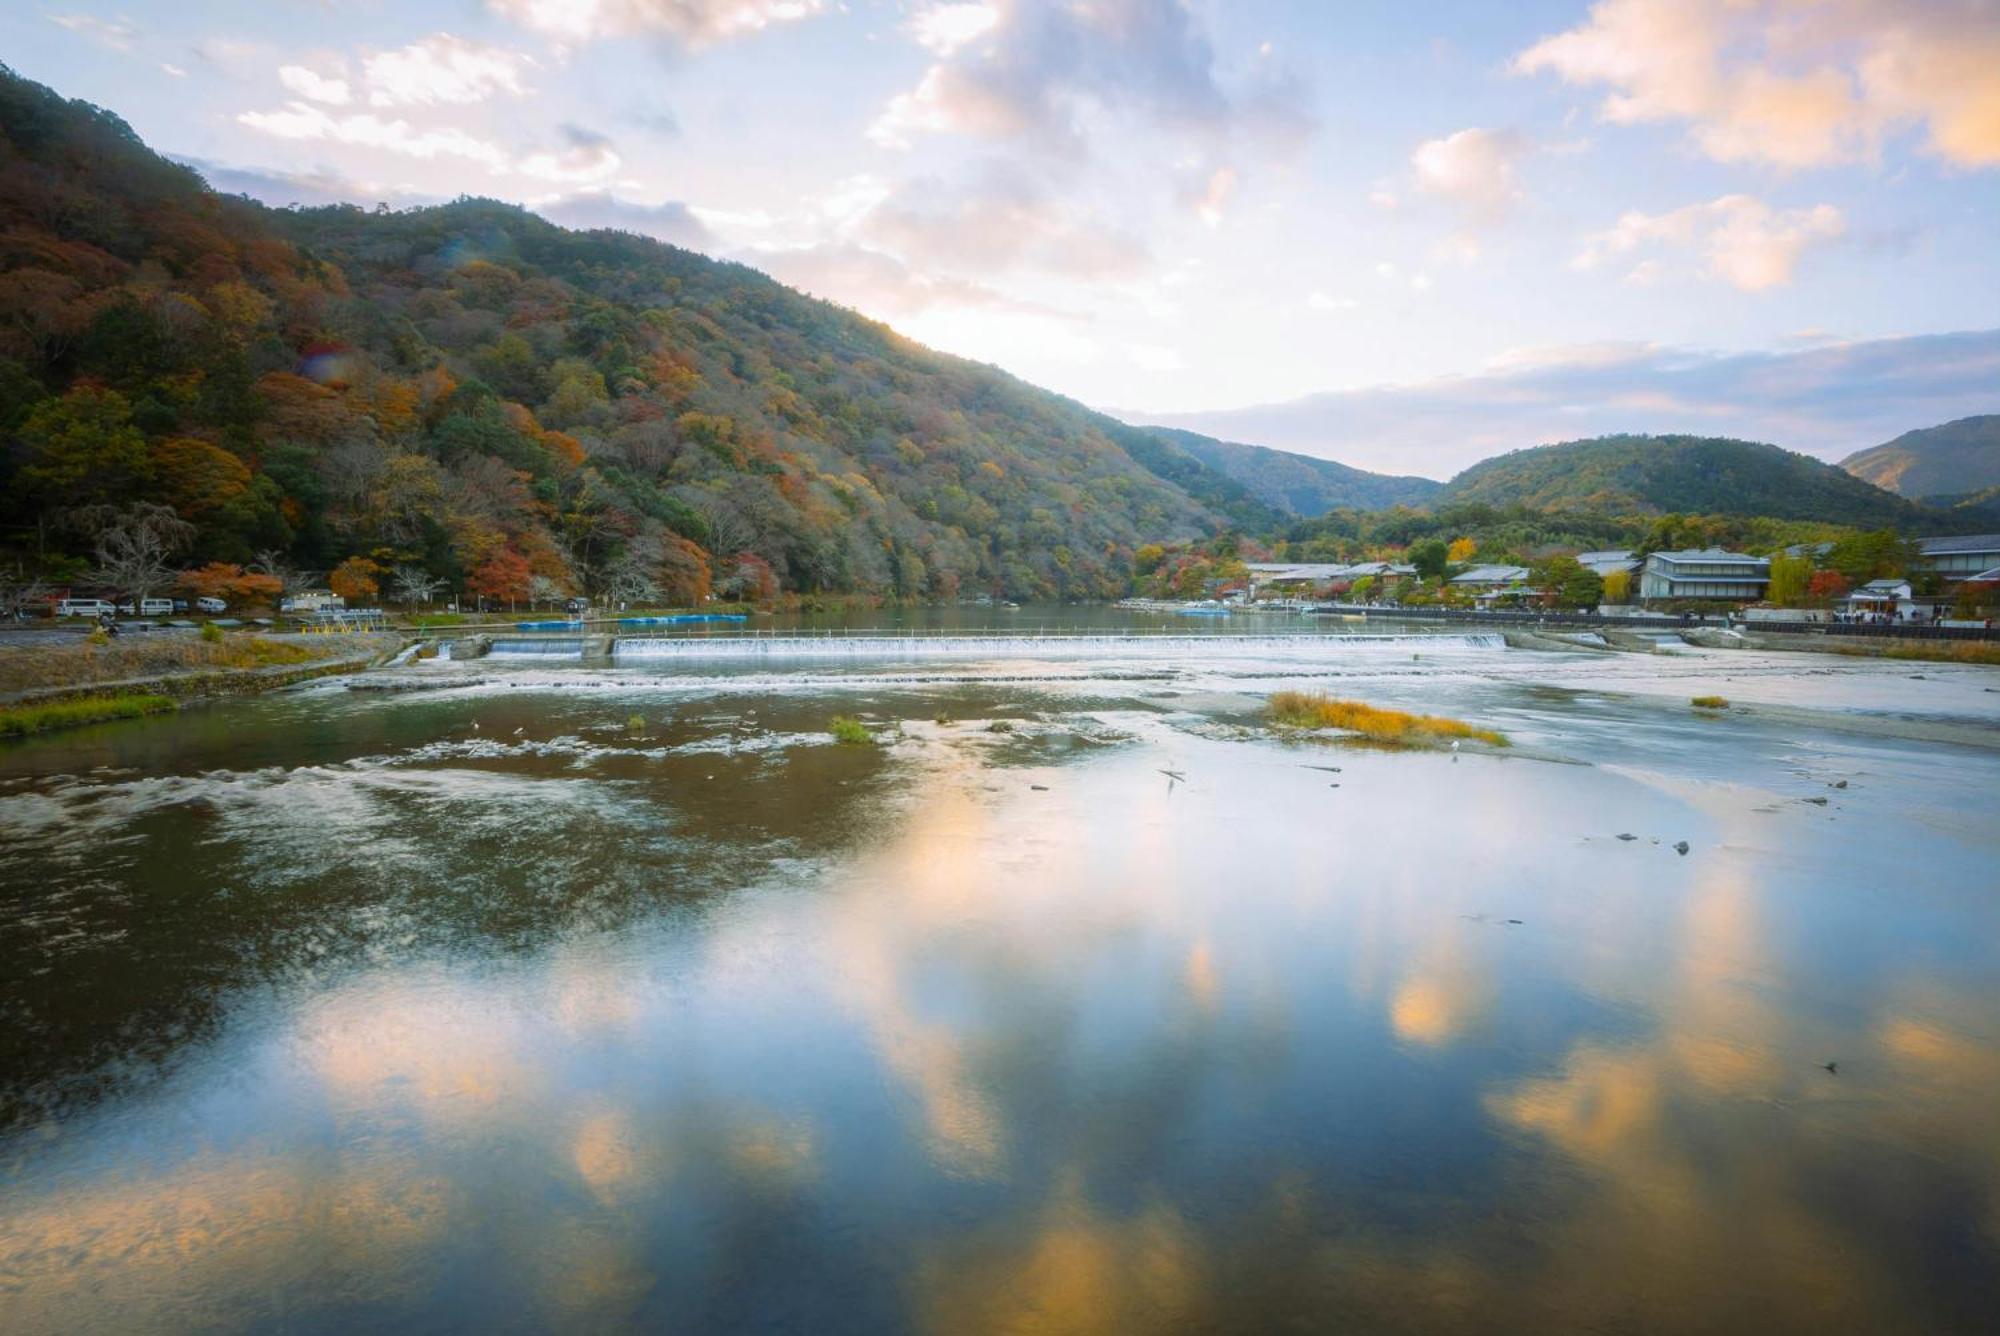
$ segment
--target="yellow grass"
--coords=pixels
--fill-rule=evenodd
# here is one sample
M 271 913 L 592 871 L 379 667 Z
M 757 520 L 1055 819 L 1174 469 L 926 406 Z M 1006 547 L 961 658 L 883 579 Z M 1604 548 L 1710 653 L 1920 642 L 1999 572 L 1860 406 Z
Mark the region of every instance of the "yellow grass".
M 1695 708 L 1719 710 L 1728 708 L 1729 704 L 1727 699 L 1718 695 L 1706 695 L 1692 698 L 1691 703 Z
M 1447 739 L 1472 739 L 1498 746 L 1508 746 L 1506 735 L 1459 720 L 1380 708 L 1360 702 L 1336 699 L 1322 694 L 1284 691 L 1272 694 L 1265 710 L 1271 723 L 1288 728 L 1344 730 L 1375 741 L 1406 745 L 1432 745 Z
M 1888 648 L 1879 656 L 1892 659 L 1943 662 L 1993 666 L 2000 666 L 2000 644 L 1989 642 L 1955 642 L 1935 645 L 1899 645 Z
M 357 647 L 352 640 L 330 636 L 310 643 L 233 633 L 215 641 L 179 636 L 128 635 L 99 645 L 80 640 L 74 644 L 34 646 L 0 653 L 0 693 L 56 686 L 76 686 L 193 672 L 303 664 L 327 658 Z

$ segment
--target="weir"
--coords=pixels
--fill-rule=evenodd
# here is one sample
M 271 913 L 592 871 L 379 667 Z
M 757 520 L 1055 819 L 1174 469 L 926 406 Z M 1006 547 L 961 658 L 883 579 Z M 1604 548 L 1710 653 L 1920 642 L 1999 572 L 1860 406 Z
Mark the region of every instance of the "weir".
M 893 635 L 879 634 L 664 637 L 620 637 L 611 648 L 614 662 L 673 660 L 806 660 L 944 658 L 1019 659 L 1153 657 L 1178 659 L 1199 656 L 1402 653 L 1503 649 L 1506 641 L 1498 632 L 1459 634 L 1357 635 L 1271 634 L 1203 634 Z M 501 653 L 503 642 L 496 642 L 494 652 Z
M 581 637 L 538 637 L 498 638 L 493 640 L 489 653 L 492 658 L 515 657 L 542 659 L 557 658 L 583 659 L 585 651 L 585 639 Z

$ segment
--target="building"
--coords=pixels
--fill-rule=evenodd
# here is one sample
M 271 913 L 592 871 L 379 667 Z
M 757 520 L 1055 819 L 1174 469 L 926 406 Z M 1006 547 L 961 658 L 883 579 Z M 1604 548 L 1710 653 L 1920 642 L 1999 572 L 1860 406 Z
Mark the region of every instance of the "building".
M 1916 600 L 1909 581 L 1892 577 L 1874 580 L 1854 590 L 1839 602 L 1840 611 L 1850 618 L 1862 620 L 1927 621 L 1935 617 L 1935 600 Z
M 1948 581 L 1966 580 L 2000 564 L 2000 533 L 1918 539 L 1919 559 L 1925 569 L 1941 576 Z
M 1253 563 L 1246 563 L 1249 574 L 1249 580 L 1253 590 L 1266 586 L 1279 587 L 1317 587 L 1346 577 L 1351 567 L 1337 563 Z
M 1452 587 L 1464 589 L 1490 589 L 1523 584 L 1529 579 L 1529 570 L 1522 566 L 1485 564 L 1472 566 L 1449 581 Z
M 1579 553 L 1576 559 L 1582 565 L 1603 578 L 1619 571 L 1634 572 L 1641 565 L 1630 550 L 1603 550 Z
M 1769 564 L 1766 559 L 1719 549 L 1670 551 L 1649 554 L 1642 569 L 1639 596 L 1644 600 L 1715 599 L 1749 602 L 1762 598 L 1769 584 Z

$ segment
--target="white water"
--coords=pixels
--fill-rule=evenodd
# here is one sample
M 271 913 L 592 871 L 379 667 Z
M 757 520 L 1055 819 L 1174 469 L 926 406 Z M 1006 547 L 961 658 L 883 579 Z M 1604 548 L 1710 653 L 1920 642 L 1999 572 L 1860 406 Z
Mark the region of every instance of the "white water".
M 553 637 L 494 640 L 488 657 L 505 658 L 546 658 L 557 657 L 582 659 L 584 644 L 583 639 L 571 637 Z
M 622 638 L 614 642 L 613 657 L 619 662 L 638 660 L 894 659 L 903 658 L 1162 658 L 1323 655 L 1342 656 L 1388 652 L 1443 653 L 1504 648 L 1504 638 L 1496 632 L 1460 634 L 1364 635 L 1093 634 L 1053 635 L 802 636 Z

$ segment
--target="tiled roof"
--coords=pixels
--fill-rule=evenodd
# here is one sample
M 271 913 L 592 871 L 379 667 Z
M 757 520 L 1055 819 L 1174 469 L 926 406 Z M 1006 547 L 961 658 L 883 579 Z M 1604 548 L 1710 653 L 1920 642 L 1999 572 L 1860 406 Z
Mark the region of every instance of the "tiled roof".
M 2000 552 L 2000 534 L 1981 534 L 1919 539 L 1919 549 L 1923 555 L 1939 555 L 1957 553 L 1971 553 Z

